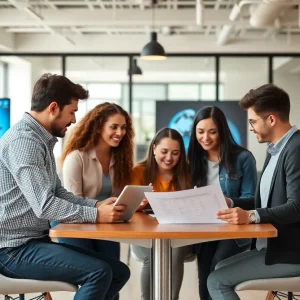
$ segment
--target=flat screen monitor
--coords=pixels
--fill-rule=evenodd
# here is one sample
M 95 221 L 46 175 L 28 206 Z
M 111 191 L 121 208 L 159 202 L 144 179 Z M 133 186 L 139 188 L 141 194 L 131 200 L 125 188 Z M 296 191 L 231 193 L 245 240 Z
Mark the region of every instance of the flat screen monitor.
M 6 98 L 0 98 L 0 139 L 4 134 L 9 128 L 10 126 L 10 99 Z

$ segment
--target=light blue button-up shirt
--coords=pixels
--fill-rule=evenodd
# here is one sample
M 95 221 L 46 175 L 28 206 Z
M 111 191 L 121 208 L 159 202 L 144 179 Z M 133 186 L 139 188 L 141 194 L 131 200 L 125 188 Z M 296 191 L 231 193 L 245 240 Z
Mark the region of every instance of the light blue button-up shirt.
M 276 144 L 270 143 L 267 150 L 271 156 L 270 160 L 263 173 L 261 178 L 260 185 L 261 208 L 265 208 L 267 207 L 271 184 L 274 173 L 278 160 L 283 149 L 286 144 L 291 137 L 297 130 L 296 126 L 293 126 Z M 266 248 L 267 244 L 266 239 L 257 239 L 256 248 L 259 250 Z M 256 219 L 256 223 L 260 223 L 260 217 L 257 211 L 255 211 Z

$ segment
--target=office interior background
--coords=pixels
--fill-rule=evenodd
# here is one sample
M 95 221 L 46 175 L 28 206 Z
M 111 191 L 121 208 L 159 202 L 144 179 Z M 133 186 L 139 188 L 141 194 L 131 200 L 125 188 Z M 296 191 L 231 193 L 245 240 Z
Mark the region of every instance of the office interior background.
M 81 84 L 90 91 L 90 99 L 79 104 L 78 119 L 97 104 L 107 101 L 117 103 L 131 113 L 136 134 L 137 156 L 139 147 L 143 150 L 156 131 L 156 100 L 191 101 L 237 101 L 251 89 L 271 81 L 287 91 L 291 98 L 291 123 L 300 127 L 299 114 L 300 108 L 299 93 L 300 71 L 300 18 L 298 1 L 276 0 L 233 0 L 160 0 L 155 4 L 147 0 L 0 0 L 0 98 L 9 98 L 11 109 L 10 117 L 12 125 L 18 121 L 25 111 L 29 111 L 32 89 L 35 82 L 43 73 L 63 74 L 73 81 Z M 139 58 L 141 50 L 150 40 L 151 31 L 157 31 L 158 42 L 165 48 L 167 59 L 160 61 L 145 61 Z M 196 267 L 194 263 L 186 266 L 187 270 L 182 289 L 180 299 L 198 300 Z M 131 265 L 134 270 L 129 283 L 121 294 L 121 299 L 139 299 L 139 269 L 141 264 L 133 260 Z M 247 133 L 247 146 L 256 158 L 258 171 L 261 170 L 265 157 L 266 145 L 258 144 L 254 134 Z M 135 58 L 142 71 L 142 76 L 134 76 L 128 71 Z M 54 293 L 54 299 L 73 299 L 68 293 Z M 63 140 L 60 140 L 55 149 L 55 157 L 60 157 Z M 127 248 L 123 245 L 122 259 L 126 260 Z M 243 299 L 254 299 L 252 294 L 246 293 Z M 257 293 L 255 299 L 263 299 L 263 293 Z

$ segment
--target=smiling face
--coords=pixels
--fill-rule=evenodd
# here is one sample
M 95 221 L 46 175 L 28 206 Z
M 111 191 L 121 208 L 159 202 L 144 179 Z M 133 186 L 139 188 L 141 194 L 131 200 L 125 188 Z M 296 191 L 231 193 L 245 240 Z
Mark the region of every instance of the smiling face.
M 125 136 L 126 132 L 126 121 L 125 117 L 121 114 L 117 113 L 109 117 L 108 118 L 106 122 L 104 124 L 100 134 L 100 141 L 105 143 L 111 147 L 118 147 L 123 137 Z
M 200 120 L 196 126 L 196 138 L 199 143 L 205 151 L 215 151 L 219 149 L 219 135 L 216 124 L 215 123 L 212 118 L 208 118 L 206 119 Z
M 271 137 L 272 127 L 268 119 L 269 119 L 270 115 L 266 114 L 262 116 L 258 115 L 251 106 L 248 110 L 248 120 L 250 125 L 249 126 L 249 130 L 253 132 L 255 134 L 258 141 L 260 143 L 270 142 L 271 141 Z
M 52 102 L 49 107 L 51 112 L 50 129 L 52 135 L 58 137 L 64 137 L 68 127 L 73 123 L 76 123 L 76 120 L 75 113 L 78 109 L 78 99 L 73 99 L 70 104 L 64 106 L 62 110 L 61 110 L 56 102 Z
M 159 144 L 153 146 L 153 152 L 155 156 L 155 159 L 157 163 L 159 168 L 162 170 L 170 170 L 176 166 L 180 158 L 181 151 L 179 142 L 170 138 L 167 137 L 160 140 Z

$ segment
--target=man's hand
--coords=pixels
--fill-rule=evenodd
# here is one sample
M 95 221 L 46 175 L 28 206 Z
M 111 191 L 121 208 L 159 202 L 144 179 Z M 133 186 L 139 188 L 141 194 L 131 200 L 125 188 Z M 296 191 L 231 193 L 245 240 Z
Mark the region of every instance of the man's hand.
M 124 214 L 126 207 L 125 205 L 121 205 L 113 206 L 117 198 L 115 197 L 111 197 L 103 201 L 96 204 L 97 210 L 97 217 L 96 222 L 99 223 L 112 223 L 120 220 L 120 217 Z
M 231 224 L 237 224 L 235 225 L 244 224 L 250 224 L 249 215 L 249 211 L 244 210 L 238 207 L 234 208 L 231 208 L 223 210 L 218 211 L 217 214 L 217 218 L 221 220 L 225 221 Z

